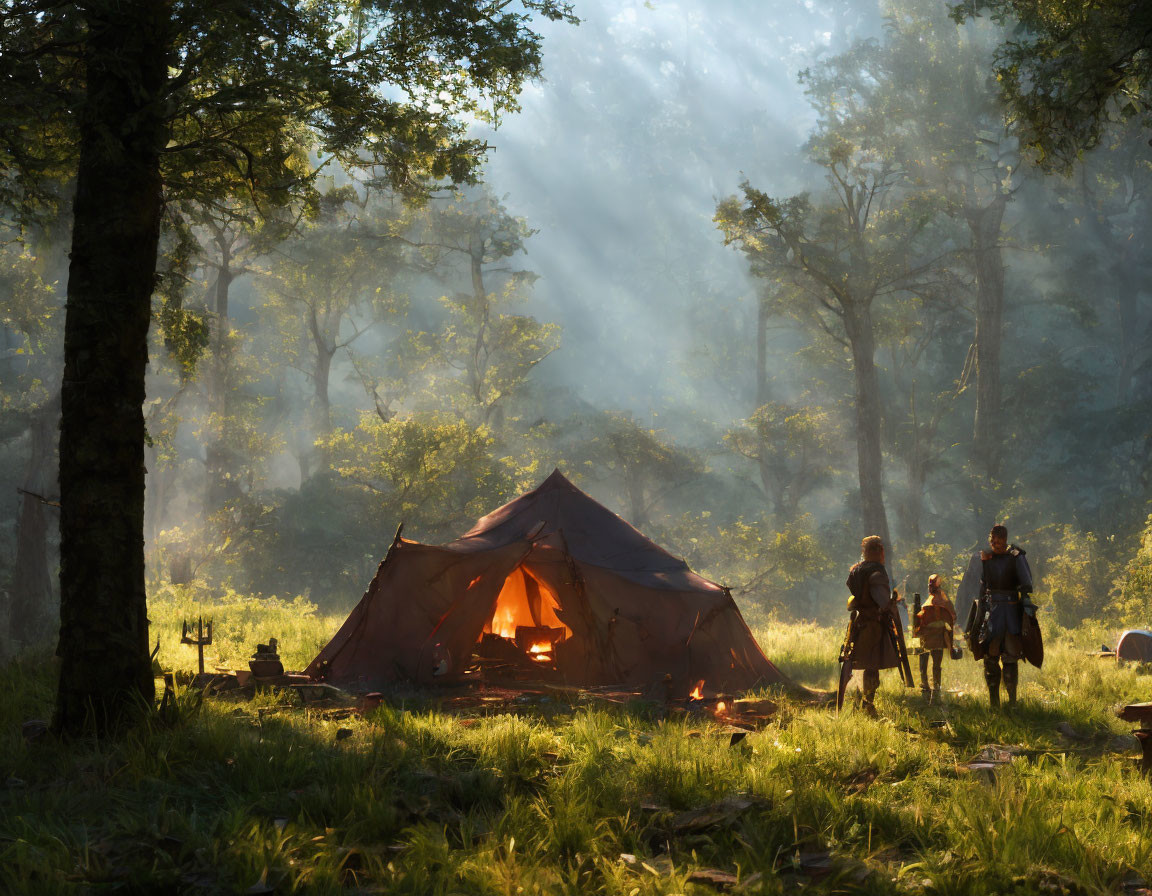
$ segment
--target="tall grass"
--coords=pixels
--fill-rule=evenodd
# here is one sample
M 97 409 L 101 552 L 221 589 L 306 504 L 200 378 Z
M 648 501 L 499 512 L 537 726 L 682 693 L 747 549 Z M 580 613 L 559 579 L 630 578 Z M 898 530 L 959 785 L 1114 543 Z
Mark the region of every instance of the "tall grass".
M 19 723 L 50 711 L 52 664 L 44 657 L 9 666 L 0 676 L 0 892 L 240 893 L 261 881 L 281 893 L 564 893 L 659 894 L 712 892 L 687 880 L 693 870 L 716 867 L 752 882 L 749 892 L 994 893 L 1116 893 L 1131 873 L 1152 879 L 1152 787 L 1136 770 L 1114 706 L 1146 695 L 1149 678 L 1092 657 L 1075 637 L 1053 638 L 1044 671 L 1023 668 L 1020 706 L 1014 712 L 989 712 L 979 665 L 967 659 L 945 665 L 946 704 L 928 705 L 885 673 L 878 721 L 779 694 L 781 712 L 734 748 L 721 725 L 708 717 L 580 703 L 466 715 L 443 711 L 433 702 L 384 706 L 361 720 L 296 708 L 286 696 L 248 704 L 185 701 L 183 717 L 168 725 L 157 722 L 109 744 L 24 743 Z M 211 610 L 218 622 L 224 656 L 247 657 L 252 636 L 318 645 L 336 628 L 305 605 L 277 605 L 264 617 L 222 601 Z M 830 688 L 839 631 L 777 624 L 757 632 L 769 656 L 800 683 Z M 1012 745 L 1021 755 L 992 774 L 967 771 L 964 764 L 988 743 Z M 152 618 L 176 629 L 190 608 L 176 599 Z M 679 813 L 718 803 L 710 823 L 687 824 Z
M 151 630 L 159 643 L 159 658 L 164 668 L 191 671 L 195 670 L 198 662 L 197 648 L 180 643 L 182 624 L 185 620 L 194 628 L 199 618 L 213 621 L 213 644 L 205 649 L 205 667 L 209 672 L 216 668 L 245 668 L 257 645 L 277 637 L 280 656 L 288 669 L 302 669 L 313 659 L 337 630 L 345 614 L 325 614 L 302 596 L 291 599 L 248 597 L 229 590 L 217 595 L 209 595 L 191 586 L 164 585 L 155 590 L 148 601 Z

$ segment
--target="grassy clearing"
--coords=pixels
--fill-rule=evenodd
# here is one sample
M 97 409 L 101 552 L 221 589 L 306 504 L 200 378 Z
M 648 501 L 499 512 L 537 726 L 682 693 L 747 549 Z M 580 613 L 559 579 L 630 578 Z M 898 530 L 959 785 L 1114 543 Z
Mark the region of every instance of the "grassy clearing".
M 287 669 L 302 669 L 320 651 L 346 617 L 347 613 L 323 613 L 312 603 L 302 597 L 286 600 L 276 598 L 256 599 L 231 592 L 210 599 L 192 587 L 165 585 L 149 601 L 151 629 L 160 644 L 159 659 L 165 668 L 183 671 L 195 671 L 197 667 L 197 650 L 180 642 L 182 620 L 194 627 L 199 616 L 214 621 L 214 643 L 205 649 L 205 670 L 244 668 L 258 643 L 266 643 L 270 637 L 278 638 L 280 654 Z
M 444 713 L 431 704 L 393 703 L 362 719 L 338 719 L 294 709 L 272 696 L 244 705 L 183 699 L 183 718 L 172 726 L 157 724 L 111 745 L 23 744 L 20 722 L 47 714 L 52 695 L 50 663 L 27 661 L 3 670 L 0 686 L 0 892 L 232 893 L 262 882 L 280 893 L 385 892 L 423 894 L 605 893 L 633 895 L 713 892 L 687 880 L 692 871 L 713 867 L 738 876 L 748 892 L 889 893 L 1118 893 L 1133 873 L 1152 879 L 1152 786 L 1134 770 L 1127 727 L 1113 716 L 1116 704 L 1144 698 L 1150 679 L 1082 654 L 1093 645 L 1056 640 L 1043 672 L 1023 670 L 1022 705 L 1014 714 L 989 714 L 977 663 L 945 661 L 945 685 L 956 690 L 945 707 L 927 707 L 887 673 L 880 693 L 881 721 L 805 705 L 783 696 L 779 719 L 732 749 L 720 726 L 707 719 L 664 718 L 659 707 L 640 703 L 628 711 L 578 702 L 527 703 L 518 714 L 465 717 Z M 784 670 L 812 687 L 830 688 L 839 632 L 810 626 L 776 626 L 755 633 Z M 1027 753 L 992 777 L 957 769 L 987 743 L 1013 744 Z M 303 644 L 324 639 L 317 615 L 287 615 L 252 623 L 256 638 L 274 634 L 296 651 L 281 623 L 293 621 Z M 678 814 L 736 796 L 746 799 L 693 824 Z M 251 650 L 237 641 L 237 661 Z

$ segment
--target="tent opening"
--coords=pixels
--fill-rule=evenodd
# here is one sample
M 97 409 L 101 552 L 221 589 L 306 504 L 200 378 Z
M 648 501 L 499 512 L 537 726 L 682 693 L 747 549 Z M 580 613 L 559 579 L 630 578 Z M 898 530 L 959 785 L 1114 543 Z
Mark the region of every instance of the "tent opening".
M 509 647 L 528 658 L 540 668 L 554 668 L 556 645 L 564 641 L 572 635 L 572 631 L 559 616 L 560 603 L 557 595 L 548 585 L 523 566 L 518 566 L 506 579 L 498 596 L 493 614 L 486 624 L 477 643 L 479 656 L 508 658 Z

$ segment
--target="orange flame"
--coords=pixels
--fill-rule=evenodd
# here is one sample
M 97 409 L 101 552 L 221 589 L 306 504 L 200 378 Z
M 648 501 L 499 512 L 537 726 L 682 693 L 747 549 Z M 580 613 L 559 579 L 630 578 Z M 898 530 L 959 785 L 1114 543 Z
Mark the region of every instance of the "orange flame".
M 700 680 L 689 694 L 689 699 L 698 700 L 702 699 L 703 695 L 702 689 L 704 684 L 704 680 Z
M 723 701 L 719 701 L 716 705 L 716 710 L 719 714 L 719 712 L 724 712 L 726 708 L 726 703 Z
M 491 621 L 491 631 L 504 638 L 511 639 L 515 637 L 517 623 L 513 609 L 507 605 L 503 605 L 498 607 Z

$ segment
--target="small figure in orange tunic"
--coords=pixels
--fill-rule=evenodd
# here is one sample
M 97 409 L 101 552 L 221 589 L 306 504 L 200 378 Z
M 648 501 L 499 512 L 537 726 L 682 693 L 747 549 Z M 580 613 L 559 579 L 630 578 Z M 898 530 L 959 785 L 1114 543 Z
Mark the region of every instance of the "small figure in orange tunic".
M 940 700 L 941 671 L 943 652 L 952 648 L 956 612 L 952 602 L 942 588 L 939 575 L 933 573 L 928 580 L 929 598 L 913 621 L 913 635 L 918 637 L 922 649 L 919 655 L 921 690 L 925 698 L 936 702 Z M 929 657 L 932 661 L 932 689 L 928 686 L 927 673 Z

